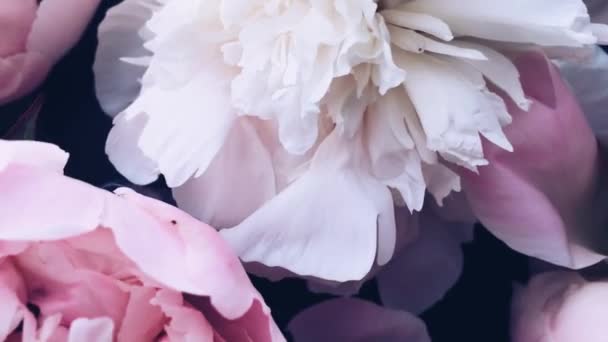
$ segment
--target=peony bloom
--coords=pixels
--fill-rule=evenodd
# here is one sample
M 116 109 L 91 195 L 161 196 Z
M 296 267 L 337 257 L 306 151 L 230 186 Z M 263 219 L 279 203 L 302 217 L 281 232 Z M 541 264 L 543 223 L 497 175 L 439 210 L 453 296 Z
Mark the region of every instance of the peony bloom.
M 428 190 L 440 204 L 451 191 L 460 189 L 460 179 L 444 162 L 475 171 L 489 162 L 482 148 L 483 138 L 507 152 L 514 148 L 502 129 L 513 120 L 503 99 L 514 102 L 514 110 L 529 110 L 531 102 L 523 92 L 518 71 L 510 59 L 514 50 L 531 47 L 576 49 L 596 44 L 605 27 L 591 24 L 585 5 L 579 0 L 520 0 L 501 3 L 473 0 L 358 1 L 217 0 L 127 0 L 109 11 L 99 30 L 99 45 L 95 67 L 97 93 L 103 108 L 114 117 L 114 127 L 108 138 L 106 150 L 116 168 L 136 184 L 150 183 L 163 174 L 181 208 L 219 228 L 244 261 L 284 268 L 297 274 L 341 282 L 363 279 L 376 264 L 385 265 L 394 254 L 396 242 L 395 205 L 419 212 Z
M 576 273 L 570 272 L 552 272 L 541 274 L 532 279 L 526 288 L 519 290 L 514 299 L 512 314 L 512 342 L 570 342 L 574 341 L 597 342 L 607 341 L 608 331 L 605 323 L 605 319 L 608 312 L 608 281 L 589 282 Z
M 0 4 L 0 105 L 12 101 L 34 90 L 43 81 L 53 65 L 77 42 L 97 7 L 99 0 L 46 0 L 42 2 L 34 0 L 3 0 Z
M 114 194 L 63 176 L 62 170 L 68 155 L 52 145 L 40 143 L 0 141 L 0 290 L 0 340 L 18 341 L 284 341 L 261 297 L 253 287 L 239 262 L 216 231 L 169 205 L 140 195 L 128 189 L 120 189 Z

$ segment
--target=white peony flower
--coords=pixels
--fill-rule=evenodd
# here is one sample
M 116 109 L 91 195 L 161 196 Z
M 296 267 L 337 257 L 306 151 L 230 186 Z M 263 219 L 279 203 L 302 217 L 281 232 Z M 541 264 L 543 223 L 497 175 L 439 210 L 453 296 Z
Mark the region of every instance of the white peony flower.
M 295 273 L 335 281 L 359 280 L 374 266 L 390 261 L 396 240 L 395 205 L 421 210 L 427 189 L 439 203 L 452 191 L 460 189 L 459 177 L 444 165 L 447 161 L 473 170 L 485 164 L 481 137 L 507 150 L 513 149 L 501 129 L 511 121 L 504 102 L 492 89 L 500 89 L 524 110 L 529 106 L 519 81 L 518 71 L 509 59 L 510 52 L 529 47 L 578 49 L 592 45 L 607 31 L 604 26 L 592 25 L 582 0 L 412 0 L 408 1 L 338 0 L 127 0 L 110 10 L 100 28 L 95 70 L 97 92 L 102 106 L 115 120 L 105 149 L 116 168 L 135 183 L 146 184 L 163 174 L 181 208 L 219 228 L 244 261 L 280 267 Z

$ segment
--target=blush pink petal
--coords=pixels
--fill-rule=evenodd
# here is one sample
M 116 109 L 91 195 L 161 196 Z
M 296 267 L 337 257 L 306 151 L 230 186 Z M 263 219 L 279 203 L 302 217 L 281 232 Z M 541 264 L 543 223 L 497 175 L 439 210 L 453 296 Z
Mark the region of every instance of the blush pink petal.
M 301 312 L 289 323 L 288 329 L 296 342 L 362 341 L 397 342 L 431 342 L 424 324 L 420 319 L 406 312 L 386 309 L 370 302 L 351 298 L 341 298 L 323 302 Z
M 608 84 L 608 55 L 601 47 L 596 47 L 594 52 L 589 58 L 583 61 L 567 62 L 558 63 L 561 73 L 570 86 L 586 116 L 590 125 L 597 137 L 599 141 L 605 145 L 608 144 L 608 115 L 606 115 L 606 109 L 608 105 L 608 89 L 605 84 Z M 608 16 L 608 3 L 602 4 Z
M 513 342 L 570 342 L 574 341 L 597 342 L 607 341 L 608 331 L 605 322 L 608 312 L 608 282 L 588 282 L 576 273 L 570 272 L 553 272 L 539 275 L 532 279 L 526 288 L 518 292 L 514 299 L 512 311 L 512 332 Z
M 212 327 L 202 314 L 201 312 L 184 305 L 182 294 L 177 292 L 165 290 L 160 290 L 151 303 L 160 307 L 161 309 L 170 320 L 168 324 L 166 324 L 165 331 L 168 337 L 169 341 L 174 342 L 203 341 L 213 341 L 214 335 L 214 331 Z
M 582 237 L 589 230 L 600 229 L 596 226 L 601 220 L 594 216 L 602 213 L 593 210 L 591 205 L 597 186 L 599 167 L 597 142 L 575 99 L 548 60 L 542 54 L 533 53 L 522 56 L 517 62 L 526 94 L 532 98 L 533 103 L 529 112 L 523 112 L 507 99 L 514 122 L 504 130 L 514 147 L 514 152 L 510 153 L 490 144 L 484 144 L 485 155 L 490 165 L 480 168 L 479 174 L 460 170 L 463 180 L 463 188 L 474 213 L 489 230 L 515 250 L 559 265 L 576 268 L 594 264 L 604 257 L 581 247 Z
M 36 15 L 37 5 L 36 0 L 4 0 L 0 8 L 0 32 L 2 32 L 2 40 L 0 40 L 0 56 L 6 56 L 17 53 L 24 50 L 27 38 Z
M 30 92 L 42 82 L 53 65 L 77 42 L 95 11 L 100 0 L 46 0 L 37 5 L 35 0 L 7 0 L 0 3 L 0 31 L 3 35 L 0 44 L 0 105 L 11 101 Z
M 448 290 L 456 283 L 461 274 L 463 266 L 463 257 L 461 243 L 472 241 L 473 224 L 467 223 L 449 223 L 433 215 L 427 206 L 426 210 L 420 216 L 420 232 L 417 239 L 402 248 L 388 265 L 382 269 L 378 275 L 378 284 L 380 296 L 383 303 L 390 308 L 404 310 L 418 314 L 429 308 L 443 297 Z

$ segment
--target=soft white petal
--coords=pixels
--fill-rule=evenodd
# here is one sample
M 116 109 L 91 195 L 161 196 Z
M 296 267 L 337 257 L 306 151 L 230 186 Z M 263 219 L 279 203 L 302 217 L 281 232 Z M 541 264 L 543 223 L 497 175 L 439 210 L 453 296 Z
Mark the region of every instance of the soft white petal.
M 259 262 L 271 267 L 281 267 L 300 275 L 341 282 L 361 279 L 369 272 L 376 258 L 377 239 L 380 230 L 382 243 L 395 246 L 390 232 L 396 229 L 391 195 L 387 188 L 354 166 L 348 152 L 358 149 L 357 142 L 352 145 L 343 143 L 337 134 L 331 134 L 321 147 L 310 170 L 237 226 L 220 232 L 245 262 Z M 392 253 L 392 248 L 384 248 L 379 260 L 387 261 Z
M 103 110 L 110 116 L 117 115 L 133 102 L 140 92 L 141 85 L 140 81 L 147 67 L 123 61 L 124 57 L 134 58 L 150 56 L 151 52 L 144 48 L 144 43 L 148 37 L 145 28 L 146 21 L 150 19 L 153 13 L 153 9 L 159 6 L 158 0 L 127 0 L 122 2 L 108 11 L 98 30 L 98 43 L 93 69 L 95 76 L 95 88 L 97 97 Z
M 448 0 L 414 0 L 403 3 L 399 8 L 408 11 L 429 14 L 446 22 L 456 36 L 469 36 L 492 40 L 520 43 L 532 43 L 544 46 L 580 46 L 597 42 L 589 24 L 589 17 L 584 3 L 580 0 L 514 0 L 497 2 L 484 0 L 462 0 L 458 1 Z
M 182 185 L 173 189 L 173 193 L 179 207 L 212 226 L 219 229 L 237 225 L 275 195 L 275 178 L 271 155 L 264 145 L 255 128 L 246 118 L 240 118 L 233 127 L 223 146 L 205 173 L 198 177 L 192 178 Z

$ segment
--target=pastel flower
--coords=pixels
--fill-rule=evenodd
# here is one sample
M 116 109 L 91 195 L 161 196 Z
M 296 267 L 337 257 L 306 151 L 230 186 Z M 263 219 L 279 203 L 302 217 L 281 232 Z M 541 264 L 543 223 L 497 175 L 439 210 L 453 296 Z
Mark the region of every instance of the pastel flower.
M 430 338 L 422 321 L 416 317 L 404 311 L 391 310 L 363 300 L 350 298 L 343 298 L 325 301 L 301 312 L 290 322 L 288 328 L 296 342 L 329 341 L 371 341 L 394 342 L 431 342 Z
M 512 314 L 512 342 L 564 342 L 577 341 L 596 342 L 605 341 L 607 332 L 605 318 L 608 313 L 608 282 L 604 281 L 589 282 L 574 272 L 553 272 L 541 274 L 532 279 L 524 289 L 520 289 L 514 298 Z
M 3 0 L 0 7 L 0 105 L 11 101 L 29 93 L 41 84 L 54 64 L 77 42 L 99 4 L 99 0 L 46 0 L 42 2 L 34 0 Z
M 253 287 L 238 260 L 215 230 L 173 207 L 123 188 L 114 194 L 61 175 L 68 155 L 55 146 L 41 143 L 0 141 L 0 299 L 0 340 L 53 341 L 284 341 L 261 297 Z
M 385 265 L 395 253 L 396 235 L 395 204 L 411 212 L 421 210 L 428 190 L 440 204 L 449 193 L 460 190 L 460 178 L 444 164 L 448 162 L 474 171 L 489 162 L 482 148 L 482 137 L 507 152 L 513 149 L 502 128 L 512 121 L 503 98 L 510 98 L 519 110 L 528 110 L 531 102 L 525 95 L 508 50 L 517 47 L 564 47 L 577 49 L 597 43 L 604 27 L 591 24 L 584 3 L 579 0 L 542 1 L 514 0 L 500 5 L 478 0 L 381 1 L 239 0 L 189 1 L 127 0 L 109 11 L 99 30 L 99 45 L 95 67 L 97 93 L 103 108 L 115 119 L 105 149 L 116 168 L 134 183 L 146 184 L 163 175 L 181 208 L 218 228 L 229 228 L 220 232 L 244 261 L 282 268 L 296 274 L 338 282 L 362 280 L 375 265 Z

